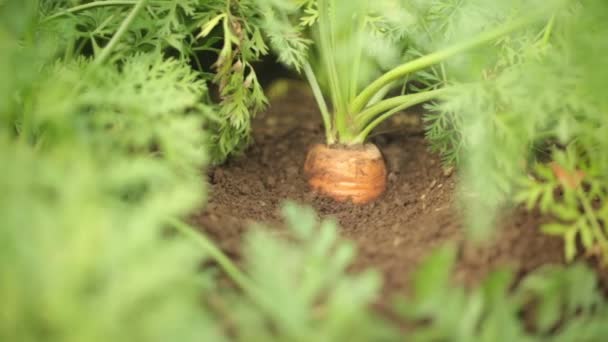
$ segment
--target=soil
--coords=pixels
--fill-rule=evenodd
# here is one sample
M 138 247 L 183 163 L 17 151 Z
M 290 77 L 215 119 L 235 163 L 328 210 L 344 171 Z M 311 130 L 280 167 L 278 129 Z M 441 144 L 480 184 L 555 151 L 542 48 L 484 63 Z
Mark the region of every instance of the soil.
M 431 154 L 425 141 L 419 112 L 405 113 L 397 117 L 385 128 L 389 131 L 372 138 L 384 155 L 388 168 L 388 190 L 380 199 L 368 205 L 358 206 L 346 203 L 338 203 L 317 196 L 309 190 L 302 170 L 308 149 L 312 144 L 323 142 L 323 127 L 313 99 L 303 86 L 290 83 L 289 92 L 272 100 L 269 110 L 255 118 L 253 131 L 255 142 L 244 155 L 233 159 L 209 171 L 210 197 L 206 208 L 192 218 L 192 222 L 218 243 L 222 250 L 235 260 L 239 260 L 242 237 L 254 221 L 280 224 L 279 208 L 283 201 L 288 199 L 314 207 L 322 217 L 332 216 L 340 220 L 342 236 L 355 242 L 358 246 L 359 253 L 354 266 L 355 270 L 373 267 L 380 270 L 385 278 L 380 305 L 388 304 L 395 294 L 408 293 L 409 278 L 419 262 L 436 247 L 451 241 L 457 243 L 460 251 L 454 278 L 468 286 L 478 283 L 488 272 L 502 266 L 513 267 L 521 276 L 542 265 L 564 262 L 562 240 L 541 234 L 537 229 L 543 218 L 536 213 L 517 210 L 506 212 L 500 223 L 502 228 L 494 240 L 484 246 L 473 246 L 464 240 L 461 219 L 455 204 L 456 172 L 443 168 L 437 155 Z

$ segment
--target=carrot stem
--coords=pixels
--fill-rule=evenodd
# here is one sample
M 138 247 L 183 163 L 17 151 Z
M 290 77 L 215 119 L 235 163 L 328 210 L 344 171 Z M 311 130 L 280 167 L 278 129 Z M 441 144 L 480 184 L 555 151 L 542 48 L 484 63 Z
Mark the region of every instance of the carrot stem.
M 305 62 L 303 66 L 303 70 L 311 88 L 316 101 L 320 110 L 322 117 L 325 129 L 326 141 L 328 145 L 335 143 L 335 137 L 332 131 L 332 127 L 330 114 L 325 100 L 320 87 L 309 63 Z
M 605 235 L 602 229 L 594 212 L 593 208 L 591 204 L 579 186 L 576 192 L 577 196 L 579 199 L 588 222 L 592 229 L 592 231 L 595 236 L 602 251 L 603 262 L 608 264 L 608 239 Z
M 538 15 L 534 15 L 529 17 L 480 34 L 469 40 L 421 57 L 396 67 L 381 76 L 365 88 L 353 101 L 350 107 L 350 112 L 357 113 L 361 111 L 375 94 L 388 84 L 409 74 L 426 68 L 443 61 L 453 56 L 489 42 L 523 27 L 536 19 Z
M 356 122 L 359 127 L 364 127 L 372 120 L 380 114 L 386 111 L 405 104 L 414 105 L 430 100 L 439 96 L 446 92 L 446 88 L 427 91 L 420 93 L 404 95 L 390 98 L 381 101 L 367 108 L 357 115 Z
M 393 108 L 387 112 L 379 116 L 371 122 L 366 124 L 359 134 L 355 138 L 353 141 L 354 144 L 364 143 L 368 135 L 380 124 L 392 116 L 403 110 L 413 106 L 430 100 L 436 98 L 442 94 L 444 94 L 447 88 L 442 89 L 407 95 L 396 97 L 389 100 L 399 100 L 399 105 L 394 106 L 397 101 L 391 102 Z M 373 108 L 388 100 L 385 100 L 372 107 Z M 372 119 L 373 116 L 369 115 Z
M 121 24 L 121 25 L 112 38 L 104 48 L 94 62 L 97 65 L 103 64 L 109 57 L 112 51 L 116 45 L 118 43 L 142 8 L 144 7 L 147 0 L 139 0 L 136 4 L 133 9 Z
M 44 18 L 42 22 L 50 21 L 65 15 L 97 7 L 111 6 L 122 5 L 135 5 L 137 2 L 137 0 L 110 0 L 106 1 L 96 1 L 89 3 L 76 6 L 70 8 L 59 12 Z
M 259 292 L 257 288 L 249 278 L 240 270 L 236 266 L 212 241 L 189 225 L 177 219 L 170 219 L 169 224 L 186 237 L 200 246 L 204 252 L 208 254 L 239 287 L 244 291 L 255 297 Z

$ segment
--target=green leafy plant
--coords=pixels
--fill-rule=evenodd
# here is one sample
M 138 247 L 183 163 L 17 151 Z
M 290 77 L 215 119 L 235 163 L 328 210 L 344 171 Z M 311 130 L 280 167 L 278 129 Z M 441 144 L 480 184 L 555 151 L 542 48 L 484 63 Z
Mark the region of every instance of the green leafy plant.
M 4 304 L 0 317 L 0 339 L 10 341 L 166 341 L 174 338 L 182 341 L 219 340 L 210 316 L 201 308 L 198 298 L 210 285 L 210 274 L 197 272 L 204 255 L 182 239 L 171 238 L 166 235 L 166 217 L 181 216 L 201 205 L 206 191 L 199 172 L 208 160 L 202 126 L 207 108 L 202 104 L 207 89 L 198 74 L 182 61 L 162 58 L 159 53 L 137 54 L 122 57 L 120 67 L 81 56 L 58 61 L 52 32 L 38 32 L 37 14 L 40 9 L 25 1 L 0 2 L 0 13 L 8 18 L 12 15 L 22 20 L 0 21 L 0 68 L 4 70 L 0 100 L 0 190 L 0 296 Z
M 371 272 L 356 276 L 345 273 L 355 253 L 352 244 L 339 242 L 335 223 L 327 221 L 318 224 L 312 211 L 291 205 L 284 209 L 295 240 L 285 241 L 260 232 L 251 236 L 246 249 L 248 272 L 244 275 L 204 237 L 188 229 L 185 236 L 203 243 L 204 251 L 171 230 L 172 225 L 204 202 L 205 188 L 200 172 L 208 160 L 205 132 L 201 130 L 214 107 L 204 104 L 207 90 L 203 78 L 182 59 L 166 58 L 157 51 L 108 52 L 100 63 L 96 57 L 76 56 L 65 59 L 53 49 L 56 34 L 40 30 L 36 19 L 1 26 L 0 61 L 6 76 L 3 82 L 0 123 L 0 169 L 2 173 L 0 207 L 0 297 L 4 303 L 0 319 L 0 339 L 14 341 L 137 341 L 252 340 L 340 340 L 349 336 L 361 340 L 390 335 L 390 330 L 367 307 L 376 297 L 379 286 L 378 274 Z M 199 268 L 208 255 L 218 261 L 242 288 L 220 287 L 212 267 Z M 39 7 L 11 1 L 12 10 L 27 10 L 35 17 Z M 31 29 L 42 34 L 30 43 L 25 38 Z M 227 320 L 238 325 L 237 336 L 224 324 Z M 221 310 L 221 303 L 232 307 L 229 316 Z M 277 259 L 284 263 L 275 268 Z
M 200 72 L 199 76 L 218 88 L 218 97 L 208 96 L 204 102 L 214 106 L 214 114 L 206 123 L 209 132 L 214 132 L 209 137 L 209 148 L 214 162 L 222 162 L 230 153 L 239 152 L 250 140 L 250 120 L 255 113 L 265 107 L 266 100 L 251 64 L 265 54 L 267 49 L 257 27 L 248 24 L 249 18 L 257 16 L 257 12 L 243 1 L 219 0 L 215 1 L 181 0 L 72 1 L 40 0 L 38 6 L 40 14 L 35 32 L 53 37 L 55 51 L 62 54 L 65 61 L 82 55 L 93 56 L 96 64 L 119 63 L 126 57 L 136 53 L 163 53 L 190 64 Z M 223 32 L 212 31 L 217 21 L 217 12 L 224 18 Z M 212 58 L 210 54 L 216 54 L 213 73 L 207 61 Z M 217 49 L 218 44 L 223 44 L 223 48 Z
M 494 49 L 464 54 L 465 59 L 446 64 L 446 70 L 456 90 L 431 108 L 436 111 L 427 117 L 428 135 L 433 146 L 444 155 L 446 161 L 455 161 L 462 166 L 464 202 L 468 208 L 469 226 L 477 237 L 491 232 L 497 212 L 508 203 L 524 203 L 530 209 L 537 208 L 554 219 L 542 228 L 546 233 L 562 236 L 565 242 L 565 255 L 569 261 L 576 257 L 579 244 L 589 254 L 598 256 L 605 262 L 608 255 L 606 203 L 607 175 L 606 146 L 607 108 L 604 94 L 606 75 L 603 56 L 607 52 L 603 37 L 606 33 L 604 22 L 608 16 L 608 8 L 602 1 L 572 1 L 549 12 L 551 17 L 544 26 L 523 31 L 499 41 Z M 499 2 L 485 8 L 486 13 L 502 13 L 512 2 Z M 469 25 L 451 24 L 452 35 L 467 34 Z M 454 23 L 465 23 L 471 21 L 468 15 L 454 15 Z
M 197 42 L 204 38 L 202 46 L 193 47 L 194 51 L 205 51 L 217 54 L 217 59 L 214 64 L 215 72 L 213 80 L 218 87 L 220 100 L 217 108 L 219 119 L 211 129 L 221 132 L 214 141 L 218 148 L 221 161 L 232 152 L 241 150 L 250 140 L 250 128 L 252 115 L 265 108 L 267 104 L 267 100 L 259 83 L 252 63 L 268 53 L 268 49 L 257 23 L 259 17 L 263 15 L 257 7 L 253 6 L 252 0 L 235 1 L 231 0 L 213 0 L 197 2 L 197 12 L 194 16 L 196 25 L 200 30 L 196 37 Z
M 154 161 L 139 157 L 98 157 L 106 152 L 75 139 L 56 146 L 37 150 L 7 138 L 6 133 L 0 133 L 0 169 L 3 175 L 0 185 L 3 194 L 0 199 L 0 237 L 2 248 L 0 252 L 0 297 L 4 303 L 0 319 L 0 339 L 8 341 L 162 341 L 176 338 L 182 341 L 216 340 L 211 318 L 201 309 L 198 299 L 208 285 L 208 275 L 198 273 L 198 265 L 204 255 L 187 241 L 167 238 L 163 223 L 167 215 L 180 215 L 194 207 L 200 195 L 183 192 L 200 183 L 166 172 L 171 167 L 164 161 Z M 161 183 L 134 200 L 123 198 L 134 193 L 133 182 Z
M 206 148 L 211 144 L 201 127 L 208 127 L 217 107 L 209 102 L 205 75 L 188 64 L 189 43 L 180 47 L 174 39 L 186 41 L 203 26 L 205 39 L 214 40 L 213 18 L 230 28 L 230 35 L 238 31 L 231 20 L 224 21 L 223 11 L 261 14 L 233 3 L 214 12 L 195 1 L 32 1 L 0 0 L 0 175 L 0 330 L 0 339 L 8 341 L 259 341 L 399 341 L 393 325 L 380 318 L 370 306 L 379 294 L 380 280 L 376 272 L 353 273 L 348 270 L 356 254 L 351 243 L 340 241 L 335 221 L 318 219 L 311 209 L 288 204 L 283 209 L 287 233 L 283 236 L 259 227 L 245 240 L 243 272 L 203 235 L 180 221 L 201 205 L 205 198 L 205 186 L 200 171 L 210 159 Z M 407 318 L 425 321 L 406 336 L 419 340 L 456 338 L 473 341 L 489 337 L 515 336 L 530 340 L 595 341 L 605 336 L 606 304 L 597 291 L 595 276 L 582 266 L 548 269 L 526 278 L 513 292 L 507 290 L 512 278 L 504 272 L 490 278 L 478 291 L 467 292 L 446 282 L 455 251 L 445 250 L 432 257 L 418 273 L 415 283 L 416 296 L 408 303 Z M 555 158 L 567 175 L 578 175 L 580 153 L 576 141 L 562 159 Z M 528 303 L 538 303 L 532 331 L 525 330 L 517 316 Z M 247 38 L 222 49 L 238 47 L 239 53 L 228 54 L 237 65 L 247 43 Z M 587 182 L 594 168 L 584 168 L 583 185 L 571 187 L 590 195 Z M 237 286 L 225 286 L 215 265 Z M 573 177 L 554 177 L 564 188 Z M 183 51 L 171 59 L 169 52 L 179 48 Z M 183 23 L 192 20 L 192 28 L 184 31 Z M 307 22 L 315 21 L 312 9 Z
M 424 75 L 433 75 L 425 70 L 469 49 L 494 41 L 529 23 L 532 19 L 513 20 L 466 39 L 461 40 L 442 50 L 425 53 L 420 52 L 421 39 L 416 34 L 431 39 L 438 33 L 427 27 L 427 21 L 439 22 L 450 15 L 447 11 L 441 14 L 438 8 L 442 1 L 433 1 L 434 7 L 416 3 L 409 4 L 392 1 L 377 1 L 372 3 L 364 0 L 344 1 L 321 0 L 290 2 L 259 0 L 260 5 L 268 15 L 264 26 L 280 61 L 304 73 L 313 91 L 323 118 L 328 145 L 337 143 L 350 145 L 363 143 L 374 128 L 391 116 L 408 107 L 437 98 L 446 93 L 448 89 L 435 89 L 441 84 L 435 84 L 430 89 L 419 89 L 414 93 L 386 97 L 391 89 L 402 84 L 410 78 L 418 78 L 417 71 Z M 332 111 L 328 108 L 324 95 L 331 99 Z
M 336 226 L 332 220 L 319 220 L 310 208 L 287 203 L 282 208 L 288 235 L 279 237 L 265 229 L 254 229 L 245 241 L 243 271 L 227 259 L 212 243 L 189 226 L 177 221 L 172 222 L 179 231 L 191 237 L 217 261 L 243 292 L 223 295 L 214 299 L 216 310 L 231 317 L 225 321 L 224 328 L 231 331 L 236 341 L 262 340 L 269 341 L 306 341 L 310 340 L 331 341 L 353 340 L 358 341 L 399 341 L 405 339 L 415 341 L 600 341 L 608 332 L 605 322 L 608 317 L 607 305 L 594 272 L 581 263 L 568 266 L 548 265 L 516 281 L 514 273 L 507 269 L 495 271 L 487 276 L 478 286 L 467 288 L 452 281 L 451 276 L 457 255 L 455 247 L 450 244 L 432 252 L 421 264 L 413 275 L 411 296 L 398 298 L 397 313 L 408 327 L 399 334 L 394 325 L 382 320 L 370 311 L 369 303 L 378 295 L 379 281 L 377 274 L 370 272 L 354 275 L 344 272 L 354 256 L 352 245 L 338 240 Z
M 451 284 L 450 277 L 456 254 L 453 247 L 444 247 L 427 258 L 417 270 L 413 281 L 414 287 L 412 298 L 402 301 L 399 305 L 401 314 L 412 322 L 418 324 L 408 336 L 408 340 L 417 341 L 601 341 L 608 332 L 605 322 L 608 317 L 608 310 L 597 283 L 594 273 L 583 265 L 578 264 L 565 268 L 554 266 L 547 266 L 527 276 L 513 288 L 513 273 L 506 270 L 496 271 L 486 277 L 478 288 L 471 290 Z
M 244 248 L 244 271 L 240 271 L 207 240 L 182 223 L 173 222 L 178 229 L 198 241 L 200 246 L 212 254 L 246 294 L 229 295 L 216 299 L 219 307 L 230 308 L 229 317 L 226 327 L 234 330 L 236 341 L 371 341 L 392 340 L 396 338 L 395 332 L 391 326 L 379 318 L 370 308 L 371 303 L 377 299 L 381 283 L 378 273 L 370 271 L 359 274 L 350 274 L 347 270 L 356 255 L 353 244 L 339 239 L 336 222 L 332 220 L 319 220 L 312 208 L 286 203 L 282 210 L 289 236 L 282 238 L 272 235 L 267 227 L 257 226 L 247 237 Z
M 307 80 L 318 105 L 325 130 L 325 145 L 315 145 L 309 151 L 304 169 L 310 186 L 316 192 L 336 200 L 364 204 L 375 200 L 385 191 L 387 170 L 379 150 L 374 145 L 365 143 L 372 131 L 391 117 L 410 107 L 446 96 L 457 99 L 465 86 L 456 84 L 451 80 L 453 68 L 447 66 L 468 50 L 478 53 L 494 43 L 509 40 L 520 31 L 537 30 L 538 23 L 546 23 L 553 8 L 560 5 L 560 1 L 535 2 L 531 6 L 519 1 L 509 6 L 497 6 L 483 0 L 459 1 L 442 0 L 422 2 L 378 1 L 358 0 L 350 1 L 318 0 L 289 2 L 266 0 L 257 0 L 258 5 L 266 15 L 261 25 L 280 61 L 303 73 Z M 459 135 L 444 132 L 452 127 L 446 120 L 437 118 L 433 128 L 429 128 L 430 136 L 455 142 Z M 453 16 L 460 18 L 469 17 L 471 25 L 453 28 Z M 455 29 L 460 29 L 460 34 L 452 35 Z M 483 10 L 490 5 L 491 11 Z M 459 75 L 468 73 L 464 69 Z

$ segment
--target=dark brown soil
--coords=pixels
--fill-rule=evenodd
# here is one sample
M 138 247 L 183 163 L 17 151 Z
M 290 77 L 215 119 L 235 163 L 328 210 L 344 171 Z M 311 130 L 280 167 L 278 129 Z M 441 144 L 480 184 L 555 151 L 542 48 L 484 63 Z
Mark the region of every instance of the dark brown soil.
M 343 236 L 356 242 L 360 250 L 355 269 L 374 267 L 382 271 L 385 279 L 383 295 L 385 302 L 394 294 L 407 292 L 410 273 L 422 259 L 436 247 L 450 241 L 456 241 L 461 249 L 455 277 L 466 284 L 475 284 L 489 271 L 507 264 L 523 274 L 544 264 L 563 262 L 561 240 L 543 235 L 537 231 L 541 217 L 517 209 L 500 221 L 503 229 L 493 244 L 483 247 L 473 247 L 464 242 L 460 219 L 454 204 L 455 175 L 452 171 L 443 169 L 437 156 L 429 152 L 423 136 L 419 115 L 413 113 L 400 115 L 390 124 L 391 132 L 380 135 L 373 139 L 385 156 L 389 171 L 388 192 L 374 203 L 363 206 L 336 203 L 316 196 L 308 190 L 302 168 L 308 147 L 323 140 L 323 131 L 314 101 L 302 87 L 292 84 L 287 95 L 274 100 L 269 110 L 255 120 L 254 131 L 255 144 L 244 155 L 210 171 L 211 194 L 206 210 L 196 215 L 192 220 L 215 240 L 228 255 L 238 259 L 241 239 L 253 221 L 280 222 L 279 207 L 284 200 L 289 199 L 312 205 L 322 216 L 332 215 L 340 221 Z

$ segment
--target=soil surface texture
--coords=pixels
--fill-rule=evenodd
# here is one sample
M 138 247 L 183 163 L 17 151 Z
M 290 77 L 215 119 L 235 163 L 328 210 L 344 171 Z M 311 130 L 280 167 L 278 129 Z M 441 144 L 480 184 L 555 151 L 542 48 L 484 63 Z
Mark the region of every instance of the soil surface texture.
M 387 130 L 371 139 L 381 150 L 386 160 L 389 174 L 387 192 L 375 202 L 361 206 L 335 202 L 317 196 L 308 189 L 303 169 L 308 147 L 323 140 L 323 127 L 313 98 L 302 85 L 290 83 L 289 91 L 281 96 L 274 98 L 268 111 L 258 116 L 254 124 L 254 142 L 245 154 L 209 171 L 210 195 L 206 208 L 192 218 L 192 222 L 214 240 L 226 254 L 239 261 L 241 240 L 254 221 L 280 225 L 280 205 L 286 199 L 313 206 L 322 217 L 332 216 L 338 219 L 343 237 L 357 243 L 359 253 L 353 268 L 357 270 L 372 267 L 381 271 L 385 280 L 380 306 L 388 305 L 395 294 L 408 294 L 411 273 L 423 258 L 435 248 L 449 241 L 456 242 L 459 248 L 459 258 L 454 276 L 456 280 L 469 286 L 477 283 L 489 272 L 503 266 L 512 267 L 521 276 L 542 265 L 564 262 L 562 240 L 541 234 L 537 228 L 543 219 L 538 214 L 515 210 L 506 213 L 499 221 L 502 228 L 493 241 L 483 246 L 475 246 L 465 241 L 461 219 L 455 203 L 456 172 L 443 167 L 438 156 L 431 153 L 425 140 L 419 111 L 401 114 L 380 130 Z

